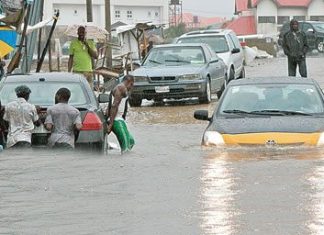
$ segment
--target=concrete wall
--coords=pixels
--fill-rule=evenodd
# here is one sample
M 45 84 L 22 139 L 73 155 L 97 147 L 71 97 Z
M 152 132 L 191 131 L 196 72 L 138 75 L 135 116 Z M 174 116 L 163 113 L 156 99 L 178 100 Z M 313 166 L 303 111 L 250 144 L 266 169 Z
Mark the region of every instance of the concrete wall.
M 308 11 L 307 15 L 308 13 L 308 18 L 310 18 L 310 16 L 323 16 L 324 14 L 324 1 L 322 0 L 313 0 L 311 4 L 309 6 Z
M 291 19 L 295 16 L 307 16 L 307 9 L 305 8 L 279 8 L 278 10 L 278 14 L 276 15 L 281 16 L 290 16 L 290 20 Z
M 257 16 L 256 14 L 257 22 L 257 33 L 260 34 L 276 34 L 277 32 L 277 24 L 275 23 L 259 23 L 258 21 L 258 17 L 261 16 L 274 16 L 277 20 L 277 7 L 275 3 L 271 0 L 263 0 L 262 2 L 261 0 L 257 7 Z

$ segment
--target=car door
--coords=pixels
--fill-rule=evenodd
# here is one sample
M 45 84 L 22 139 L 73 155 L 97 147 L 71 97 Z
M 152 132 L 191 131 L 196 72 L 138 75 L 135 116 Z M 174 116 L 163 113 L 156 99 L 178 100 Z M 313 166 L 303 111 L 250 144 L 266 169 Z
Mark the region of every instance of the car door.
M 235 77 L 239 76 L 240 73 L 243 68 L 243 62 L 244 58 L 243 54 L 243 50 L 237 37 L 232 33 L 230 33 L 229 36 L 231 40 L 234 45 L 234 49 L 239 49 L 239 52 L 233 53 L 232 52 L 234 66 L 235 68 Z
M 315 30 L 311 24 L 306 22 L 305 21 L 302 25 L 302 31 L 306 34 L 307 38 L 307 41 L 310 48 L 315 48 L 316 46 L 316 39 Z
M 210 47 L 206 47 L 205 51 L 207 62 L 209 63 L 208 65 L 208 69 L 211 75 L 211 87 L 212 91 L 216 91 L 220 89 L 225 81 L 224 74 L 227 73 L 223 70 L 225 70 L 225 66 L 224 66 L 222 61 L 217 55 Z M 217 59 L 217 61 L 211 62 L 211 60 L 214 60 Z

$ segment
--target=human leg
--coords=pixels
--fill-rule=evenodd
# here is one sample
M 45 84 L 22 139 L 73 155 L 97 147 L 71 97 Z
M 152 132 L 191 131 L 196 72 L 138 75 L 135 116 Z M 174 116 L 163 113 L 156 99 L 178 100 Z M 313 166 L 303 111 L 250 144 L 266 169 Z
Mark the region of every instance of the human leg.
M 129 132 L 126 123 L 123 119 L 117 119 L 119 120 L 114 120 L 114 123 L 112 131 L 116 136 L 120 145 L 122 153 L 123 152 L 130 150 L 131 150 L 135 143 L 134 139 L 130 133 Z
M 295 59 L 289 56 L 288 57 L 288 75 L 291 76 L 296 76 L 296 72 L 297 64 Z
M 302 77 L 307 77 L 307 73 L 306 60 L 304 57 L 303 59 L 302 59 L 299 61 L 298 62 L 299 72 Z

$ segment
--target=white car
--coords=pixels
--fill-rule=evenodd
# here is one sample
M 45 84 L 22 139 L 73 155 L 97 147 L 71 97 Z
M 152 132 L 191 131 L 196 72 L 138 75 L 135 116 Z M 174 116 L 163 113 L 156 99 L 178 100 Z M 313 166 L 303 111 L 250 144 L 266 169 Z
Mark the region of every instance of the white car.
M 176 43 L 205 43 L 209 45 L 225 63 L 227 66 L 227 82 L 231 81 L 231 80 L 245 77 L 244 60 L 244 55 L 243 50 L 239 41 L 236 35 L 232 30 L 226 29 L 219 30 L 209 30 L 195 31 L 187 33 L 182 35 L 177 39 Z

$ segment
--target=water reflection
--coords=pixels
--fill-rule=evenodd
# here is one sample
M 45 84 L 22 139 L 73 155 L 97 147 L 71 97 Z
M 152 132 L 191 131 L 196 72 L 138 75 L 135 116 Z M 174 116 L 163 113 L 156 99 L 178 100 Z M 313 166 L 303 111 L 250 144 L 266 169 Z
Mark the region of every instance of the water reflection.
M 218 156 L 217 158 L 211 157 L 207 158 L 202 168 L 201 187 L 202 187 L 201 191 L 202 217 L 201 226 L 203 234 L 218 234 L 227 235 L 235 233 L 237 229 L 235 222 L 235 217 L 238 213 L 234 206 L 234 196 L 236 193 L 233 189 L 235 181 L 230 163 L 223 158 Z
M 311 203 L 309 209 L 309 214 L 311 215 L 311 219 L 308 223 L 308 227 L 310 230 L 312 235 L 320 235 L 324 234 L 324 186 L 323 182 L 324 176 L 324 166 L 323 162 L 319 162 L 319 165 L 315 166 L 315 167 L 312 172 L 312 174 L 308 177 L 308 181 L 309 181 L 311 186 L 310 201 Z M 324 155 L 323 153 L 322 158 Z

